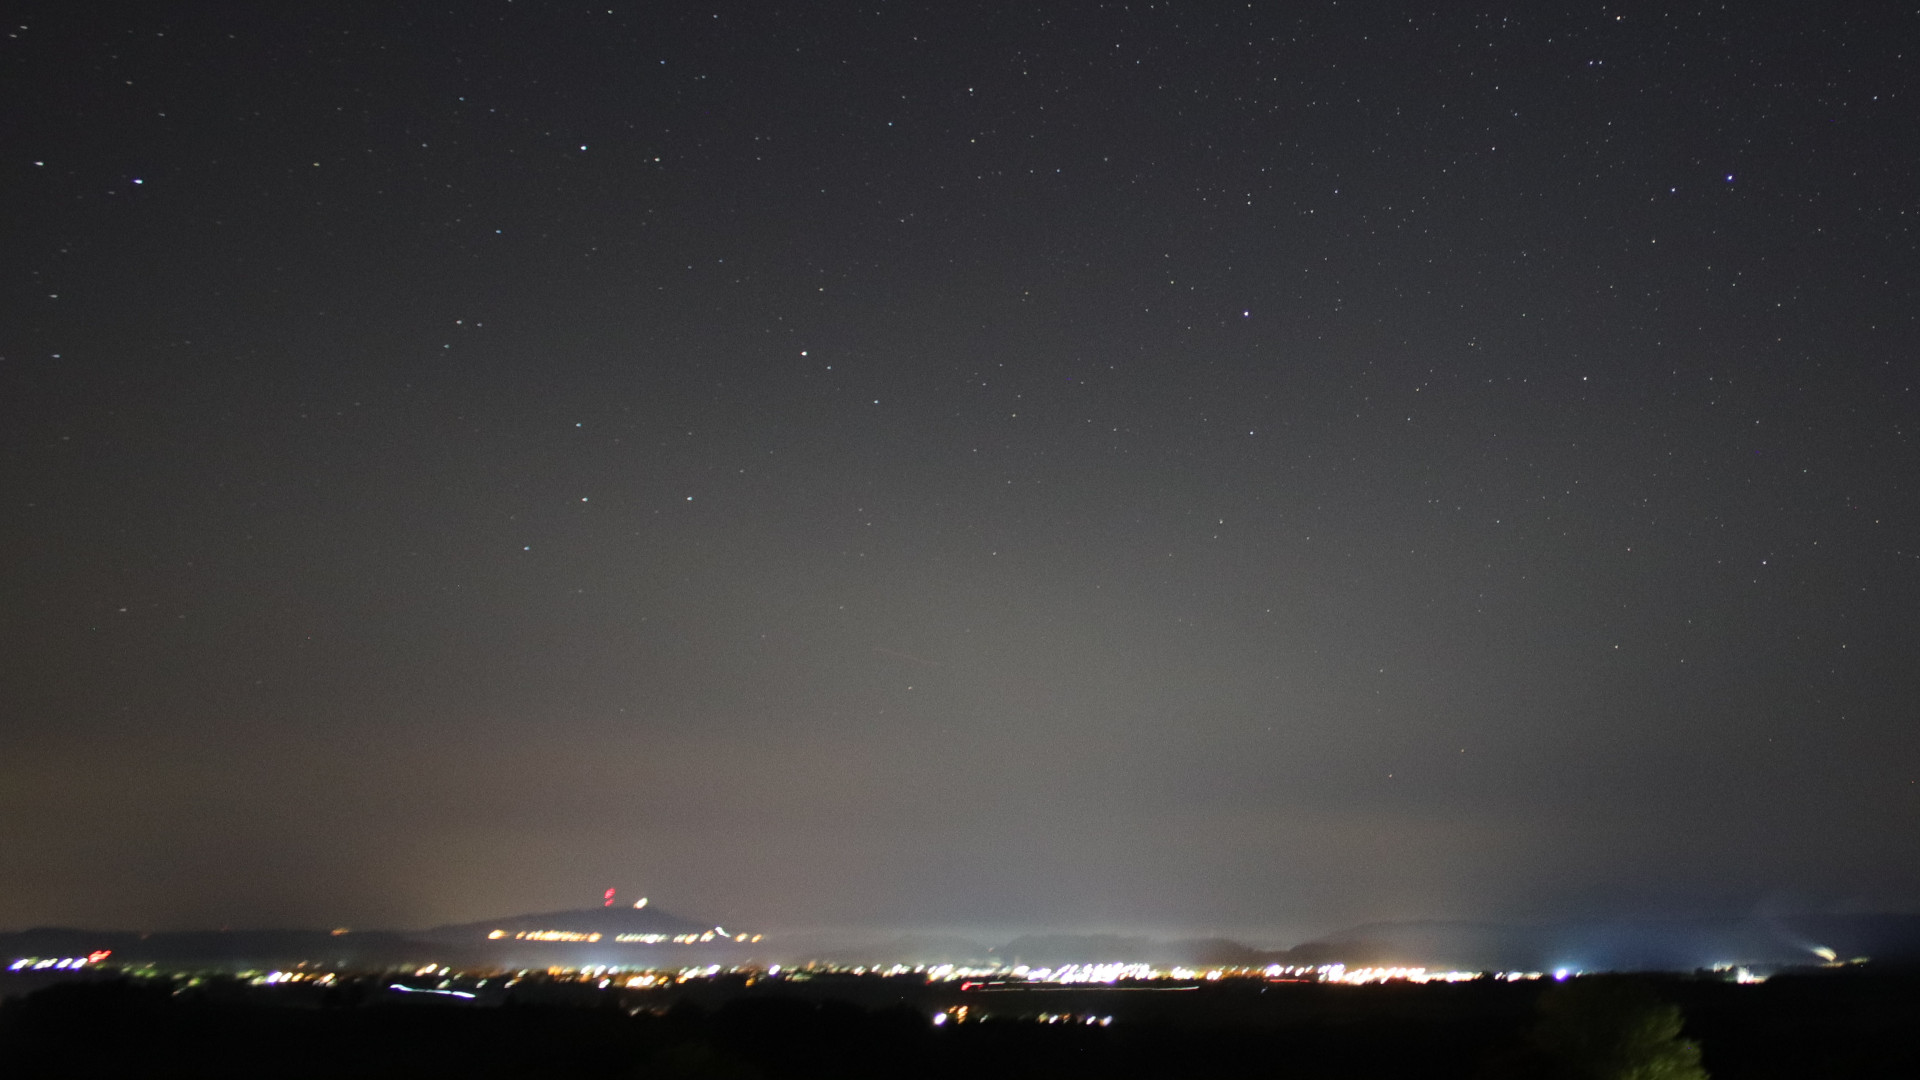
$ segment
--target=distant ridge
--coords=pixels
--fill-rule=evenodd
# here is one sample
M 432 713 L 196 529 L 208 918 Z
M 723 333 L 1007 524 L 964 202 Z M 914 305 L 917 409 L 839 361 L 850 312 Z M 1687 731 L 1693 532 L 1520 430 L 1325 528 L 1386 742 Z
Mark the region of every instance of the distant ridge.
M 1199 938 L 1164 941 L 1128 936 L 1105 934 L 1094 935 L 1044 934 L 1021 936 L 994 950 L 999 961 L 1039 966 L 1066 963 L 1111 962 L 1147 963 L 1161 966 L 1232 967 L 1261 967 L 1274 962 L 1286 963 L 1286 954 L 1262 951 L 1224 938 Z
M 715 931 L 717 925 L 680 916 L 652 906 L 637 909 L 630 906 L 606 906 L 551 912 L 503 916 L 495 919 L 439 926 L 414 935 L 424 940 L 457 942 L 484 941 L 495 931 L 503 931 L 505 936 L 552 931 L 597 934 L 609 937 L 625 934 L 674 936 Z
M 1056 933 L 1027 934 L 995 947 L 959 939 L 902 937 L 864 943 L 808 944 L 784 940 L 776 947 L 781 956 L 867 963 L 940 963 L 1057 965 L 1100 963 L 1143 963 L 1161 967 L 1316 967 L 1321 965 L 1426 967 L 1431 970 L 1551 972 L 1561 968 L 1585 971 L 1690 971 L 1727 965 L 1773 969 L 1813 967 L 1830 962 L 1822 949 L 1841 962 L 1869 957 L 1876 966 L 1920 967 L 1920 914 L 1866 914 L 1659 920 L 1597 920 L 1526 924 L 1436 920 L 1367 923 L 1281 949 L 1262 949 L 1224 938 L 1158 939 L 1135 935 Z
M 1531 925 L 1436 920 L 1363 924 L 1296 947 L 1289 953 L 1325 957 L 1325 962 L 1392 963 L 1472 970 L 1646 970 L 1687 971 L 1724 965 L 1784 966 L 1818 964 L 1828 961 L 1823 949 L 1842 961 L 1865 957 L 1884 964 L 1920 964 L 1920 914 L 1860 914 L 1729 918 L 1597 920 Z
M 378 931 L 343 933 L 315 930 L 272 930 L 147 932 L 46 927 L 0 934 L 0 967 L 20 957 L 81 957 L 97 950 L 110 950 L 113 965 L 206 965 L 217 968 L 246 969 L 289 965 L 305 961 L 355 968 L 379 968 L 415 965 L 427 962 L 467 964 L 481 960 L 481 951 L 425 942 L 400 933 Z
M 747 928 L 719 926 L 654 908 L 609 907 L 515 915 L 412 932 L 289 930 L 143 932 L 46 927 L 0 934 L 0 966 L 20 957 L 71 957 L 109 948 L 114 964 L 206 965 L 240 970 L 311 962 L 366 969 L 438 963 L 471 968 L 609 964 L 675 966 L 825 959 L 875 964 L 955 962 L 1049 966 L 1067 963 L 1133 962 L 1200 967 L 1316 966 L 1320 964 L 1422 966 L 1435 970 L 1504 971 L 1688 971 L 1725 965 L 1780 969 L 1870 958 L 1876 967 L 1920 967 L 1920 914 L 1811 915 L 1679 920 L 1619 920 L 1520 925 L 1440 920 L 1366 923 L 1285 949 L 1264 950 L 1220 938 L 1164 940 L 1106 934 L 1044 934 L 1023 936 L 996 948 L 956 938 L 901 938 L 865 944 L 794 940 L 757 942 Z
M 150 932 L 43 927 L 0 935 L 0 968 L 20 957 L 81 957 L 98 950 L 111 950 L 113 964 L 205 965 L 236 970 L 292 965 L 304 961 L 366 970 L 437 963 L 470 968 L 597 964 L 700 964 L 747 959 L 753 941 L 736 941 L 733 927 L 723 936 L 718 926 L 650 907 L 639 909 L 627 906 L 512 915 L 490 920 L 440 926 L 421 931 L 267 930 Z

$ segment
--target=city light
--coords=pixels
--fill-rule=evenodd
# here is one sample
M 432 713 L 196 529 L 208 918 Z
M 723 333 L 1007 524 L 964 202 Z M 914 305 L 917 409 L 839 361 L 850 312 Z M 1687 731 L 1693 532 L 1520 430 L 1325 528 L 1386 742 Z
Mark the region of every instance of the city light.
M 390 985 L 389 989 L 393 991 L 410 994 L 423 994 L 453 997 L 470 1000 L 477 996 L 471 992 L 447 989 L 426 989 L 409 987 L 396 983 Z
M 555 942 L 599 942 L 603 935 L 599 932 L 556 930 L 517 931 L 514 936 L 515 940 Z
M 1112 1015 L 1044 1012 L 1009 1014 L 993 1014 L 973 1010 L 967 1006 L 954 1006 L 934 1014 L 931 1018 L 932 1025 L 939 1027 L 955 1024 L 990 1020 L 1001 1021 L 1010 1020 L 1052 1025 L 1073 1025 L 1107 1027 L 1113 1023 Z
M 1581 971 L 1566 966 L 1547 973 L 1523 971 L 1489 972 L 1431 969 L 1417 965 L 1215 966 L 1156 965 L 1118 960 L 1041 966 L 1022 964 L 959 965 L 954 963 L 873 965 L 811 961 L 801 966 L 709 963 L 680 966 L 606 962 L 577 965 L 560 962 L 539 968 L 549 980 L 584 983 L 607 992 L 664 990 L 679 984 L 726 976 L 745 977 L 748 986 L 762 980 L 802 982 L 823 977 L 916 978 L 928 986 L 947 985 L 966 995 L 1008 994 L 1013 1001 L 1021 991 L 1053 988 L 1124 992 L 1192 992 L 1227 983 L 1314 983 L 1339 986 L 1514 981 L 1573 978 Z M 555 929 L 489 932 L 488 939 L 548 943 L 611 943 L 652 945 L 664 942 L 694 943 L 706 939 L 728 944 L 759 939 L 759 935 L 720 936 L 717 928 L 697 934 L 603 934 L 593 931 Z M 274 987 L 293 984 L 331 985 L 337 973 L 302 963 L 296 967 L 242 973 L 252 986 Z M 106 949 L 83 956 L 16 958 L 4 970 L 66 972 L 101 963 L 111 955 Z M 496 972 L 456 968 L 433 961 L 405 972 L 415 979 L 439 979 L 438 991 L 454 989 L 460 980 L 478 980 L 475 990 Z M 1049 1014 L 1002 1014 L 1002 1018 L 1052 1023 L 1100 1023 L 1102 1014 Z M 1731 982 L 1761 982 L 1766 975 L 1729 964 L 1718 967 Z M 984 1014 L 959 1006 L 942 1011 L 942 1025 L 979 1018 Z M 507 988 L 529 975 L 524 971 L 500 984 Z M 414 985 L 395 992 L 428 993 Z
M 78 970 L 90 964 L 98 964 L 111 955 L 111 950 L 96 950 L 85 956 L 61 958 L 24 957 L 16 959 L 6 969 L 12 972 L 27 970 Z
M 1398 981 L 1415 983 L 1471 981 L 1480 977 L 1480 972 L 1458 971 L 1433 972 L 1423 967 L 1392 966 L 1348 968 L 1338 963 L 1313 969 L 1318 981 L 1354 985 Z
M 759 933 L 731 932 L 717 926 L 710 930 L 683 933 L 670 935 L 657 932 L 623 932 L 612 935 L 612 941 L 622 944 L 642 944 L 649 945 L 665 943 L 682 944 L 725 943 L 744 944 L 761 942 L 765 936 Z M 486 933 L 486 939 L 492 941 L 502 940 L 573 943 L 592 943 L 601 941 L 606 935 L 600 931 L 554 928 L 514 931 L 497 928 Z M 645 902 L 644 898 L 636 906 Z

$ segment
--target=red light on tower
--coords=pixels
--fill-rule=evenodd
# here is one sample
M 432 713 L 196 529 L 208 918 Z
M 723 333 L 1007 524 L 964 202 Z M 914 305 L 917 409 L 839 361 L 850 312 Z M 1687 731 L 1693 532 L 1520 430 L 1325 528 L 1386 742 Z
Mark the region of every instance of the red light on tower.
M 603 906 L 610 907 L 613 905 L 616 891 L 613 887 L 605 890 Z

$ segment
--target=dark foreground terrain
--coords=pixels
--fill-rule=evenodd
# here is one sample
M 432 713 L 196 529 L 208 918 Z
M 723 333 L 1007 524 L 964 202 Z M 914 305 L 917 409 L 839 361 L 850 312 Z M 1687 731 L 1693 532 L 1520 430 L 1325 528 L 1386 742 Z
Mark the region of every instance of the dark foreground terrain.
M 579 986 L 530 986 L 493 1004 L 386 993 L 385 980 L 293 992 L 218 979 L 189 987 L 175 980 L 99 978 L 44 987 L 0 1005 L 0 1077 L 299 1077 L 1147 1077 L 1210 1076 L 1512 1078 L 1568 1074 L 1538 1050 L 1542 1001 L 1575 985 L 1494 982 L 1356 987 L 1225 982 L 1180 992 L 1110 989 L 968 991 L 911 979 L 849 976 L 792 983 L 716 980 L 654 992 L 593 992 Z M 1704 1069 L 1716 1078 L 1920 1077 L 1920 975 L 1854 973 L 1779 977 L 1757 987 L 1681 978 L 1634 981 L 1633 991 L 1681 1009 L 1684 1038 L 1700 1045 Z M 931 1017 L 965 1005 L 968 1017 L 934 1025 Z

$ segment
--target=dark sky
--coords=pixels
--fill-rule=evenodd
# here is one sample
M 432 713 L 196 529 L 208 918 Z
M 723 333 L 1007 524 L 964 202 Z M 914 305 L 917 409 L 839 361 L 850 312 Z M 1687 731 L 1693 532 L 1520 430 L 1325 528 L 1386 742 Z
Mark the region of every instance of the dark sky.
M 1379 917 L 1551 918 L 1920 907 L 1920 394 L 1920 118 L 1912 5 L 1505 5 L 1480 12 L 1367 3 L 376 3 L 21 4 L 0 42 L 0 597 L 0 926 L 415 925 L 592 903 L 610 885 L 686 913 L 761 926 L 1125 928 L 1291 938 Z

